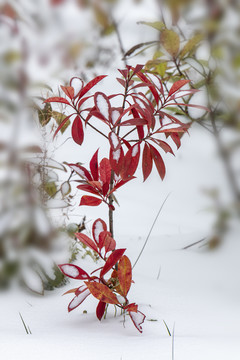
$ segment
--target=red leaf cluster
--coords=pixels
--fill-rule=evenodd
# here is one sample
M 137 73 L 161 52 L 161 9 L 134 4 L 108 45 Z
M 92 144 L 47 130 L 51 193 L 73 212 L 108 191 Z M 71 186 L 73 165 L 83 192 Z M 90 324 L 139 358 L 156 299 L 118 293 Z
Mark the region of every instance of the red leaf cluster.
M 74 293 L 74 297 L 69 304 L 68 309 L 69 313 L 77 307 L 91 294 L 99 301 L 96 310 L 97 319 L 101 320 L 104 314 L 105 310 L 107 304 L 112 304 L 117 306 L 128 312 L 132 321 L 137 329 L 142 332 L 141 325 L 145 319 L 145 315 L 138 311 L 138 306 L 134 303 L 129 303 L 127 296 L 132 283 L 132 267 L 129 258 L 124 254 L 126 249 L 115 249 L 116 243 L 107 229 L 107 224 L 100 218 L 93 222 L 92 231 L 93 239 L 82 233 L 75 234 L 79 241 L 80 241 L 91 249 L 98 253 L 99 257 L 104 261 L 104 265 L 94 271 L 89 275 L 82 269 L 78 266 L 73 264 L 63 264 L 59 266 L 64 275 L 77 280 L 85 280 L 82 286 L 69 290 L 64 294 Z M 111 271 L 110 277 L 105 280 L 105 276 Z M 95 276 L 97 271 L 99 271 L 99 275 Z
M 94 154 L 89 163 L 89 169 L 79 164 L 68 164 L 72 171 L 79 176 L 77 188 L 89 194 L 81 197 L 80 205 L 95 206 L 105 203 L 109 207 L 110 211 L 114 210 L 114 192 L 133 178 L 137 168 L 141 165 L 144 181 L 148 178 L 154 166 L 161 179 L 164 179 L 166 172 L 163 153 L 174 154 L 172 146 L 181 147 L 181 136 L 187 132 L 191 123 L 186 124 L 175 116 L 175 108 L 179 105 L 183 114 L 187 116 L 187 106 L 203 108 L 197 105 L 188 104 L 184 97 L 193 95 L 198 90 L 190 88 L 190 80 L 181 80 L 174 82 L 169 90 L 158 76 L 143 69 L 142 64 L 135 67 L 128 66 L 124 69 L 119 70 L 122 77 L 116 79 L 125 90 L 121 93 L 115 93 L 107 95 L 99 90 L 93 94 L 88 94 L 105 76 L 98 76 L 86 84 L 79 78 L 75 77 L 71 79 L 69 86 L 62 86 L 61 88 L 66 97 L 53 97 L 44 101 L 64 104 L 71 109 L 71 114 L 64 119 L 55 132 L 54 137 L 70 118 L 74 116 L 71 133 L 74 141 L 79 145 L 83 144 L 85 137 L 83 124 L 89 126 L 106 139 L 109 149 L 109 155 L 98 162 L 98 149 Z M 137 329 L 142 332 L 141 325 L 144 321 L 145 315 L 141 313 L 135 303 L 129 303 L 127 296 L 132 283 L 132 271 L 131 262 L 125 254 L 125 249 L 116 249 L 116 243 L 105 222 L 101 219 L 97 219 L 93 224 L 92 231 L 93 239 L 82 233 L 76 233 L 76 238 L 98 254 L 100 258 L 104 261 L 104 265 L 90 274 L 73 264 L 66 264 L 60 265 L 60 269 L 65 275 L 74 279 L 85 280 L 83 285 L 67 292 L 76 294 L 68 306 L 70 312 L 78 306 L 91 294 L 99 301 L 95 312 L 100 321 L 103 317 L 107 304 L 113 304 L 127 312 Z M 111 270 L 111 274 L 108 280 L 104 278 Z M 98 271 L 99 275 L 92 275 Z

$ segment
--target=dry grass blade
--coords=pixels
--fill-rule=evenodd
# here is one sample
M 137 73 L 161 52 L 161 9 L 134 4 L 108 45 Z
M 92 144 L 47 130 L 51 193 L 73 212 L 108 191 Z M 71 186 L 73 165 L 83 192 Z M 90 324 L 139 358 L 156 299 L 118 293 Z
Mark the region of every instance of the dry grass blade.
M 163 207 L 167 200 L 170 194 L 170 192 L 166 197 L 161 206 L 154 220 L 149 232 L 142 248 L 134 264 L 133 264 L 132 268 L 134 268 L 142 254 L 148 241 L 152 231 L 159 216 L 163 208 Z

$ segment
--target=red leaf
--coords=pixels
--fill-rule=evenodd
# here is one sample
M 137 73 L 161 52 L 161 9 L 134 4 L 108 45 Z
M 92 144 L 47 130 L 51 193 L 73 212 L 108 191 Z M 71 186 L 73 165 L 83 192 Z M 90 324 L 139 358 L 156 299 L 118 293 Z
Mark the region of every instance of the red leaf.
M 103 76 L 98 76 L 96 77 L 83 87 L 79 93 L 79 98 L 81 98 L 93 87 L 104 78 L 107 76 L 105 75 L 101 75 Z
M 118 69 L 118 70 L 125 79 L 127 78 L 128 74 L 128 70 L 126 69 L 120 70 L 122 69 Z
M 129 115 L 132 111 L 132 109 L 138 108 L 137 109 L 139 110 L 140 109 L 139 104 L 136 103 L 131 105 L 122 112 L 121 113 L 118 119 L 116 119 L 116 121 L 114 123 L 114 127 L 116 127 L 120 123 L 122 118 L 127 114 Z
M 89 184 L 95 188 L 97 190 L 101 191 L 102 189 L 102 185 L 100 181 L 89 181 Z
M 137 64 L 135 68 L 133 67 L 131 67 L 132 71 L 133 71 L 132 76 L 133 76 L 139 72 L 143 69 L 144 65 Z
M 90 162 L 90 169 L 92 176 L 95 181 L 98 181 L 98 149 L 94 154 Z
M 94 240 L 98 247 L 99 247 L 100 241 L 99 237 L 100 233 L 107 230 L 107 226 L 105 222 L 102 219 L 98 218 L 98 219 L 94 221 L 92 228 L 92 232 Z M 102 245 L 101 248 L 103 247 Z
M 133 176 L 125 180 L 122 180 L 116 184 L 112 190 L 112 191 L 109 192 L 109 195 L 115 191 L 119 188 L 124 185 L 129 181 L 133 179 L 135 179 L 135 177 Z
M 79 206 L 97 206 L 101 204 L 102 203 L 102 199 L 101 199 L 94 197 L 86 195 L 82 196 Z
M 147 83 L 150 90 L 158 106 L 159 100 L 160 98 L 158 93 L 155 87 L 152 83 L 144 74 L 140 72 L 140 73 L 137 74 L 137 75 L 140 79 L 141 80 L 146 83 Z
M 181 147 L 181 142 L 180 137 L 178 133 L 174 132 L 175 133 L 171 133 L 170 135 L 172 139 L 176 145 L 179 150 L 180 145 Z
M 118 175 L 119 175 L 123 167 L 124 163 L 124 153 L 122 147 L 121 148 L 117 150 L 112 150 L 114 149 L 110 148 L 110 153 L 109 158 L 111 167 L 117 176 Z
M 69 119 L 73 114 L 72 114 L 68 116 L 60 123 L 60 124 L 56 130 L 54 134 L 53 139 L 54 139 L 57 134 Z
M 96 314 L 97 318 L 101 321 L 102 318 L 104 314 L 106 306 L 106 303 L 101 301 L 99 301 L 99 302 L 96 309 Z
M 94 101 L 96 108 L 99 112 L 107 121 L 108 122 L 110 122 L 111 118 L 111 106 L 108 98 L 104 93 L 100 92 L 96 92 L 94 96 Z
M 103 184 L 107 183 L 108 184 L 110 183 L 111 175 L 111 168 L 109 160 L 107 158 L 103 158 L 100 163 L 100 164 L 99 168 L 100 178 Z
M 99 237 L 100 247 L 105 247 L 105 254 L 110 251 L 111 251 L 115 250 L 116 246 L 116 242 L 112 237 L 110 232 L 108 231 L 104 231 L 100 233 Z
M 131 286 L 132 278 L 132 267 L 129 258 L 125 255 L 121 257 L 121 258 L 118 265 L 118 277 L 121 289 L 124 296 L 126 297 L 129 290 Z
M 125 180 L 133 176 L 137 168 L 139 162 L 140 152 L 140 145 L 141 144 L 137 143 L 129 149 L 125 156 L 124 161 L 124 166 L 120 174 L 121 174 L 122 179 Z
M 90 185 L 84 184 L 80 185 L 78 185 L 77 188 L 84 191 L 97 195 L 99 195 L 99 192 Z
M 138 310 L 138 305 L 134 303 L 130 303 L 132 304 L 128 304 L 128 305 L 124 307 L 124 309 L 132 312 L 137 312 Z
M 82 178 L 85 180 L 91 181 L 92 180 L 92 176 L 91 175 L 88 171 L 87 169 L 80 165 L 76 164 L 68 164 L 68 166 L 78 174 Z
M 148 78 L 150 78 L 150 81 L 154 83 L 154 84 L 159 90 L 162 95 L 164 95 L 164 91 L 162 82 L 160 78 L 158 78 L 160 77 L 154 74 L 148 74 Z M 156 80 L 157 81 L 159 85 L 156 84 Z M 155 78 L 155 81 L 152 79 Z
M 126 81 L 120 78 L 116 78 L 116 79 L 125 89 L 126 83 Z
M 98 252 L 97 246 L 96 245 L 87 235 L 80 233 L 75 233 L 75 236 L 84 244 L 89 247 L 93 250 L 97 252 Z
M 141 334 L 143 330 L 142 329 L 141 325 L 144 321 L 146 317 L 142 312 L 138 311 L 137 312 L 129 311 L 129 314 L 132 321 L 133 321 L 134 325 Z
M 151 145 L 150 146 L 149 144 L 152 155 L 152 157 L 153 159 L 158 172 L 162 180 L 164 179 L 166 171 L 164 163 L 162 158 L 158 151 Z
M 74 88 L 71 86 L 61 86 L 61 88 L 67 96 L 71 99 L 74 97 Z
M 90 291 L 86 288 L 86 289 L 74 297 L 72 301 L 69 303 L 68 308 L 68 312 L 72 311 L 73 310 L 77 307 L 90 295 Z
M 129 149 L 131 148 L 131 147 L 130 143 L 125 139 L 123 138 L 121 139 L 125 146 Z
M 72 137 L 75 142 L 79 145 L 81 145 L 83 143 L 84 137 L 84 133 L 81 118 L 78 116 L 77 115 L 73 123 L 72 128 Z
M 93 282 L 85 282 L 86 285 L 90 291 L 93 296 L 99 300 L 106 303 L 113 304 L 119 304 L 119 302 L 117 299 L 116 295 L 105 285 L 101 283 Z
M 142 167 L 144 182 L 147 179 L 150 174 L 152 170 L 152 166 L 153 162 L 152 156 L 150 148 L 146 142 L 144 148 L 143 152 L 142 163 Z
M 169 97 L 174 93 L 184 86 L 185 85 L 191 81 L 189 80 L 178 80 L 180 81 L 176 81 L 172 86 L 169 91 L 168 96 Z
M 108 258 L 103 268 L 100 273 L 100 277 L 103 277 L 118 261 L 122 256 L 124 253 L 126 249 L 118 249 L 114 251 L 113 251 Z
M 186 126 L 180 126 L 178 127 L 170 128 L 166 127 L 165 129 L 163 126 L 162 130 L 159 130 L 155 132 L 157 133 L 164 133 L 168 134 L 175 133 L 185 133 L 187 130 Z
M 140 140 L 144 138 L 144 130 L 143 126 L 137 126 L 137 130 L 138 134 Z M 132 108 L 134 109 L 131 110 L 134 117 L 137 118 L 139 117 L 139 115 L 136 109 Z
M 122 126 L 135 126 L 144 125 L 148 124 L 148 121 L 146 119 L 142 118 L 132 118 L 134 119 L 130 119 L 125 121 L 120 124 Z
M 60 97 L 52 97 L 47 99 L 43 102 L 46 103 L 55 102 L 60 103 L 64 103 L 71 106 L 71 105 L 67 99 Z
M 179 98 L 185 97 L 185 96 L 193 94 L 200 91 L 201 90 L 195 89 L 189 89 L 187 90 L 181 90 L 171 96 L 170 95 L 169 101 L 172 100 Z
M 169 144 L 161 140 L 152 138 L 150 139 L 153 141 L 162 148 L 165 152 L 166 153 L 170 152 L 170 153 L 174 155 L 173 151 L 169 145 Z
M 72 264 L 61 264 L 63 265 L 58 265 L 61 270 L 63 274 L 71 278 L 76 279 L 85 280 L 89 278 L 89 276 L 84 270 L 77 266 Z
M 62 295 L 65 295 L 71 293 L 77 293 L 75 292 L 79 289 L 78 288 L 75 288 L 71 289 L 67 291 Z

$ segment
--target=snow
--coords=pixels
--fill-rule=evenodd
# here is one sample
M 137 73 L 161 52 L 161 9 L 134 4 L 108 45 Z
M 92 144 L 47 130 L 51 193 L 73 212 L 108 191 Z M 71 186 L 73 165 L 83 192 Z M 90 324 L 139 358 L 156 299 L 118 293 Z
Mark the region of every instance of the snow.
M 71 165 L 71 169 L 73 170 L 83 178 L 86 179 L 86 177 L 84 171 L 77 166 L 73 165 Z
M 101 114 L 108 120 L 109 120 L 109 105 L 107 101 L 106 100 L 103 95 L 99 94 L 97 97 L 96 102 L 97 102 L 97 106 Z
M 135 157 L 138 153 L 139 149 L 139 145 L 136 144 L 133 148 L 132 151 L 132 157 Z
M 156 236 L 151 237 L 143 254 L 133 271 L 134 283 L 129 294 L 129 300 L 139 304 L 139 310 L 146 315 L 142 335 L 137 331 L 127 315 L 123 326 L 123 316 L 114 317 L 114 311 L 110 310 L 106 320 L 98 321 L 95 315 L 95 309 L 98 301 L 90 296 L 76 309 L 68 314 L 67 309 L 68 304 L 74 296 L 72 294 L 61 296 L 66 290 L 79 286 L 81 281 L 71 280 L 67 286 L 45 294 L 42 298 L 29 293 L 21 293 L 15 290 L 10 293 L 2 293 L 0 299 L 1 331 L 1 352 L 10 360 L 18 359 L 37 360 L 42 358 L 49 359 L 53 357 L 63 360 L 67 357 L 74 357 L 81 352 L 81 358 L 85 360 L 105 359 L 109 360 L 113 358 L 130 360 L 135 359 L 155 359 L 172 360 L 172 339 L 168 334 L 163 321 L 164 319 L 171 333 L 175 325 L 174 348 L 175 358 L 179 360 L 215 360 L 235 359 L 240 350 L 239 338 L 240 332 L 238 324 L 240 291 L 238 286 L 240 273 L 238 257 L 240 245 L 235 233 L 232 234 L 228 242 L 215 252 L 199 251 L 196 247 L 183 252 L 182 247 L 192 242 L 199 234 L 183 234 Z M 144 239 L 138 239 L 137 237 L 121 236 L 118 242 L 119 247 L 127 246 L 128 255 L 133 261 L 142 247 Z M 24 320 L 31 330 L 32 335 L 27 336 L 19 318 L 18 311 L 22 314 Z M 89 261 L 79 259 L 78 263 L 84 268 L 88 268 L 93 264 Z M 78 297 L 71 306 L 78 304 L 82 298 Z M 161 218 L 156 228 L 161 228 Z M 158 279 L 159 266 L 161 271 Z
M 87 289 L 83 291 L 79 294 L 80 295 L 74 297 L 72 301 L 71 301 L 69 305 L 69 309 L 71 309 L 71 310 L 75 308 L 81 304 L 86 298 L 86 297 L 90 295 L 90 291 Z
M 62 268 L 63 272 L 74 278 L 78 276 L 79 274 L 79 272 L 77 268 L 73 266 L 69 265 L 63 265 Z
M 121 150 L 119 149 L 114 151 L 113 152 L 113 158 L 117 163 L 119 161 L 121 153 Z
M 112 113 L 112 121 L 113 125 L 116 123 L 120 115 L 120 112 L 117 110 L 113 110 Z
M 119 144 L 119 139 L 117 135 L 113 132 L 111 132 L 110 135 L 112 144 L 115 150 L 118 146 Z
M 68 181 L 67 181 L 63 183 L 61 187 L 61 191 L 63 196 L 67 195 L 67 193 L 68 195 L 71 189 L 70 185 Z
M 83 84 L 81 79 L 74 77 L 71 82 L 71 86 L 74 88 L 74 96 L 77 96 L 78 92 L 79 93 L 82 88 Z
M 104 231 L 103 225 L 101 221 L 97 221 L 95 224 L 94 231 L 94 235 L 97 243 L 99 243 L 99 234 L 103 231 Z

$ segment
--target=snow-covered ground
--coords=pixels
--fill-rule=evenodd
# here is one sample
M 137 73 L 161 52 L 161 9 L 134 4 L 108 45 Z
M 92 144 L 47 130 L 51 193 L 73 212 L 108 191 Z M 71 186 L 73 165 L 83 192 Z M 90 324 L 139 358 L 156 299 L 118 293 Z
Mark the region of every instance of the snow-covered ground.
M 63 292 L 75 286 L 77 281 L 73 281 L 66 286 L 53 292 L 48 292 L 42 298 L 29 294 L 15 292 L 0 295 L 0 331 L 1 335 L 0 350 L 1 357 L 11 360 L 20 359 L 64 359 L 68 358 L 95 359 L 173 359 L 172 352 L 174 347 L 174 359 L 185 360 L 237 359 L 240 351 L 239 338 L 240 334 L 239 325 L 240 314 L 239 303 L 240 296 L 239 283 L 239 242 L 234 235 L 215 253 L 193 250 L 181 250 L 182 246 L 192 241 L 193 235 L 179 234 L 153 236 L 134 270 L 134 284 L 128 298 L 139 303 L 140 308 L 146 315 L 143 334 L 139 334 L 128 317 L 123 327 L 123 319 L 119 314 L 115 319 L 111 311 L 106 320 L 99 322 L 95 316 L 96 300 L 89 298 L 79 307 L 68 315 L 67 306 L 71 295 L 61 296 Z M 127 253 L 133 260 L 143 244 L 143 239 L 123 236 L 118 245 L 127 246 Z M 27 335 L 19 317 L 20 312 L 33 335 Z M 88 269 L 93 265 L 81 260 L 76 263 Z M 164 320 L 172 333 L 172 338 L 168 334 L 163 321 Z M 82 312 L 87 309 L 87 314 Z
M 240 349 L 239 337 L 240 301 L 240 271 L 239 254 L 240 246 L 238 237 L 239 227 L 233 224 L 233 229 L 219 249 L 212 251 L 195 247 L 182 251 L 183 247 L 208 235 L 214 218 L 202 211 L 207 198 L 203 199 L 198 187 L 209 185 L 221 171 L 220 163 L 211 161 L 211 157 L 214 153 L 210 139 L 205 138 L 204 148 L 199 152 L 202 136 L 198 129 L 192 128 L 190 139 L 186 137 L 182 148 L 176 157 L 167 162 L 169 180 L 162 183 L 154 173 L 152 180 L 143 185 L 140 180 L 120 198 L 121 206 L 116 219 L 116 237 L 118 248 L 126 247 L 128 256 L 134 262 L 141 249 L 154 218 L 165 196 L 171 191 L 171 194 L 161 213 L 146 247 L 133 272 L 134 283 L 128 298 L 138 303 L 141 311 L 147 315 L 143 327 L 143 334 L 139 334 L 128 317 L 123 327 L 123 318 L 119 315 L 114 319 L 114 314 L 110 311 L 107 319 L 100 322 L 96 319 L 95 308 L 97 301 L 90 297 L 79 307 L 68 315 L 67 305 L 72 295 L 60 296 L 69 289 L 78 286 L 79 281 L 72 280 L 63 288 L 47 293 L 42 297 L 15 290 L 0 295 L 0 331 L 1 335 L 0 348 L 0 355 L 8 360 L 23 359 L 79 358 L 84 359 L 173 359 L 172 351 L 174 347 L 174 359 L 183 360 L 237 359 Z M 91 259 L 80 259 L 76 263 L 88 271 L 94 268 Z M 20 318 L 19 311 L 33 334 L 27 336 Z M 168 335 L 163 319 L 173 336 Z M 89 216 L 95 217 L 89 209 Z

